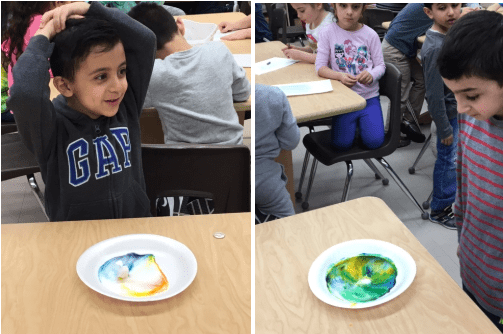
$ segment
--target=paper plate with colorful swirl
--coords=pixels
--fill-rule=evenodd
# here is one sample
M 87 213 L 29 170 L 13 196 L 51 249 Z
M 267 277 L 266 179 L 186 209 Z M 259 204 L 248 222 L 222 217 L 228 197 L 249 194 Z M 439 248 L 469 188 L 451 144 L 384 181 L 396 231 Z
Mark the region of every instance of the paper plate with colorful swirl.
M 190 249 L 180 242 L 163 236 L 146 234 L 134 234 L 121 236 L 102 241 L 89 248 L 82 254 L 77 262 L 77 274 L 84 283 L 92 289 L 104 295 L 117 299 L 136 302 L 154 301 L 169 298 L 185 290 L 194 279 L 197 272 L 197 261 Z
M 382 304 L 398 296 L 410 286 L 416 274 L 416 266 L 415 262 L 408 252 L 397 246 L 384 241 L 369 239 L 363 239 L 344 242 L 336 245 L 323 252 L 313 263 L 309 271 L 308 278 L 309 285 L 314 295 L 324 302 L 331 305 L 344 308 L 366 308 Z

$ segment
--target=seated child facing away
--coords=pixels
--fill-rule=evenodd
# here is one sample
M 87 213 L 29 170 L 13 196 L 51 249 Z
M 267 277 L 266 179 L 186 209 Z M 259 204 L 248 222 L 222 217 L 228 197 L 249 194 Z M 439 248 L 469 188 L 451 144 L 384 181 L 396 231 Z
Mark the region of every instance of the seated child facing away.
M 130 10 L 129 15 L 153 31 L 157 38 L 157 52 L 153 72 L 145 101 L 144 108 L 153 107 L 157 109 L 162 123 L 165 143 L 230 144 L 242 144 L 243 128 L 239 123 L 238 116 L 233 105 L 233 101 L 246 101 L 250 95 L 250 84 L 246 77 L 246 71 L 237 64 L 233 56 L 222 42 L 210 42 L 194 48 L 183 37 L 185 30 L 183 22 L 179 17 L 176 21 L 163 7 L 150 3 L 141 3 Z
M 364 146 L 370 149 L 375 149 L 380 147 L 384 141 L 384 126 L 379 94 L 379 79 L 385 74 L 385 66 L 379 38 L 376 32 L 367 26 L 359 22 L 363 15 L 364 8 L 363 4 L 333 4 L 337 21 L 328 26 L 321 31 L 318 43 L 318 51 L 315 66 L 319 76 L 340 81 L 367 100 L 366 108 L 358 111 L 332 117 L 332 145 L 338 150 L 344 151 L 352 147 L 356 134 L 356 127 L 359 126 L 361 139 Z
M 15 113 L 19 131 L 25 144 L 36 156 L 45 185 L 45 208 L 51 221 L 139 217 L 150 216 L 150 203 L 145 191 L 145 184 L 142 167 L 139 119 L 152 70 L 155 48 L 155 36 L 151 31 L 119 11 L 105 8 L 97 2 L 77 2 L 57 8 L 44 14 L 41 26 L 13 68 L 14 82 L 7 105 Z M 61 94 L 51 102 L 49 98 L 49 67 L 54 75 L 54 84 Z M 77 14 L 78 19 L 66 19 Z
M 281 49 L 287 58 L 303 61 L 314 64 L 316 60 L 317 45 L 320 31 L 325 27 L 333 23 L 335 18 L 333 14 L 330 10 L 329 4 L 317 3 L 291 3 L 291 6 L 295 9 L 300 20 L 306 22 L 306 34 L 309 45 L 308 47 L 299 47 L 288 44 L 287 48 Z
M 503 14 L 482 10 L 465 15 L 454 24 L 447 34 L 438 57 L 438 68 L 447 87 L 452 90 L 457 100 L 459 124 L 459 143 L 457 153 L 457 191 L 454 207 L 454 217 L 457 228 L 459 244 L 458 251 L 463 289 L 503 333 L 503 90 Z
M 277 218 L 287 217 L 295 214 L 294 207 L 286 187 L 287 180 L 283 166 L 274 161 L 282 149 L 292 150 L 298 145 L 300 138 L 300 132 L 295 119 L 291 111 L 289 103 L 285 95 L 279 88 L 257 84 L 255 90 L 255 184 L 256 220 L 260 223 Z
M 431 204 L 430 221 L 449 229 L 456 229 L 453 216 L 452 209 L 456 193 L 456 154 L 458 134 L 457 109 L 457 104 L 453 93 L 445 86 L 437 67 L 437 59 L 447 32 L 450 28 L 461 15 L 461 4 L 439 3 L 426 3 L 424 9 L 425 13 L 434 21 L 433 27 L 426 32 L 426 38 L 421 51 L 426 91 L 426 97 L 430 114 L 437 128 L 437 157 L 433 173 L 433 194 Z

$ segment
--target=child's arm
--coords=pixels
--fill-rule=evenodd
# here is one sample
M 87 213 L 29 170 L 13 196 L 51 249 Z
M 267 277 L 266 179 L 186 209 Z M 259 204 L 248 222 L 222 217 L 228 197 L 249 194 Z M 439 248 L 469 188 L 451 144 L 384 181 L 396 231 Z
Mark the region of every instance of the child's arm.
M 373 34 L 369 41 L 369 53 L 371 57 L 373 65 L 373 69 L 368 69 L 368 73 L 371 75 L 373 80 L 369 83 L 380 80 L 380 78 L 384 75 L 386 67 L 384 61 L 381 43 L 377 34 L 373 31 L 371 31 Z
M 232 64 L 232 74 L 233 78 L 232 89 L 233 100 L 236 102 L 241 102 L 246 101 L 250 97 L 251 91 L 251 86 L 249 81 L 246 76 L 246 71 L 242 67 L 238 65 L 233 56 L 227 48 L 223 46 L 227 54 L 226 61 Z
M 285 94 L 281 90 L 278 95 L 281 100 L 282 107 L 281 110 L 283 113 L 282 122 L 279 128 L 275 132 L 276 136 L 278 139 L 281 148 L 285 150 L 292 150 L 296 148 L 300 140 L 300 131 L 295 118 L 292 113 L 288 100 Z
M 234 22 L 225 22 L 227 21 L 222 22 L 218 25 L 218 29 L 223 33 L 235 30 L 250 28 L 251 28 L 251 15 L 248 15 L 242 19 Z
M 127 79 L 129 87 L 133 93 L 138 112 L 141 113 L 144 101 L 149 84 L 154 64 L 156 47 L 156 38 L 154 33 L 143 25 L 119 10 L 106 8 L 97 2 L 93 1 L 87 13 L 87 15 L 103 19 L 113 24 L 117 30 L 123 44 L 126 55 L 127 67 Z
M 296 48 L 291 47 L 293 48 L 287 48 L 283 49 L 283 52 L 287 58 L 306 62 L 314 64 L 316 61 L 316 54 L 312 53 L 312 50 L 308 48 L 307 49 L 311 50 L 311 52 L 303 51 L 305 50 L 299 50 L 302 48 Z
M 431 48 L 425 52 L 422 56 L 423 69 L 425 81 L 426 97 L 430 114 L 437 127 L 437 135 L 443 140 L 448 138 L 453 135 L 453 130 L 446 113 L 446 108 L 444 100 L 444 84 L 442 78 L 436 65 L 439 51 L 440 53 L 440 45 L 437 47 Z
M 18 129 L 24 143 L 30 151 L 34 153 L 38 163 L 42 165 L 47 160 L 52 148 L 55 148 L 56 132 L 56 115 L 54 107 L 50 99 L 50 91 L 49 86 L 50 76 L 49 72 L 50 64 L 48 59 L 52 53 L 54 46 L 45 35 L 32 37 L 26 49 L 20 57 L 13 69 L 14 84 L 10 87 L 10 96 L 7 101 L 8 108 L 14 112 Z
M 349 74 L 335 71 L 328 67 L 330 60 L 330 42 L 327 34 L 322 31 L 319 38 L 317 51 L 315 63 L 315 68 L 318 75 L 325 78 L 341 81 L 345 86 L 352 87 L 357 81 L 355 77 Z

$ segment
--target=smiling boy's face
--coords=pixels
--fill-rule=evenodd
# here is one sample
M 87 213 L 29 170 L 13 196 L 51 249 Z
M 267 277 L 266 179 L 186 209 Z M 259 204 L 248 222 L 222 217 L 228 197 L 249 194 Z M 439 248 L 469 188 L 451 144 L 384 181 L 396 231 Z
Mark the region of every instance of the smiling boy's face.
M 75 74 L 74 81 L 68 83 L 72 93 L 68 102 L 70 107 L 85 114 L 94 120 L 100 116 L 112 117 L 118 112 L 119 106 L 123 98 L 128 87 L 126 76 L 126 58 L 123 45 L 120 41 L 111 50 L 104 52 L 99 52 L 104 47 L 98 46 L 94 47 L 85 60 L 81 62 L 78 69 Z
M 453 80 L 443 79 L 446 85 L 455 95 L 457 101 L 459 113 L 466 114 L 480 120 L 484 121 L 494 116 L 498 119 L 503 119 L 503 87 L 499 85 L 496 81 L 475 76 L 469 77 L 464 76 L 457 80 Z

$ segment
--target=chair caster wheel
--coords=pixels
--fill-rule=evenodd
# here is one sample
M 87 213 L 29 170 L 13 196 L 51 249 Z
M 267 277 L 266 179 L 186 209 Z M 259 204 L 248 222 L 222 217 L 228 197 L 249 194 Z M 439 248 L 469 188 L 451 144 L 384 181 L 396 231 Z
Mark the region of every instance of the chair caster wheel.
M 386 178 L 382 180 L 382 184 L 386 186 L 387 185 L 389 184 L 389 179 Z
M 421 216 L 423 220 L 428 220 L 429 216 L 428 212 L 423 212 Z
M 380 179 L 380 176 L 377 174 L 375 174 L 375 179 Z
M 302 197 L 302 193 L 300 192 L 296 192 L 295 195 L 296 200 L 297 199 L 301 199 Z
M 430 205 L 429 206 L 429 202 L 426 201 L 422 203 L 423 210 L 424 209 L 426 210 L 429 209 Z
M 414 167 L 410 167 L 408 170 L 409 174 L 415 174 L 415 168 Z
M 309 207 L 309 203 L 307 202 L 303 202 L 301 206 L 304 211 L 306 211 Z

